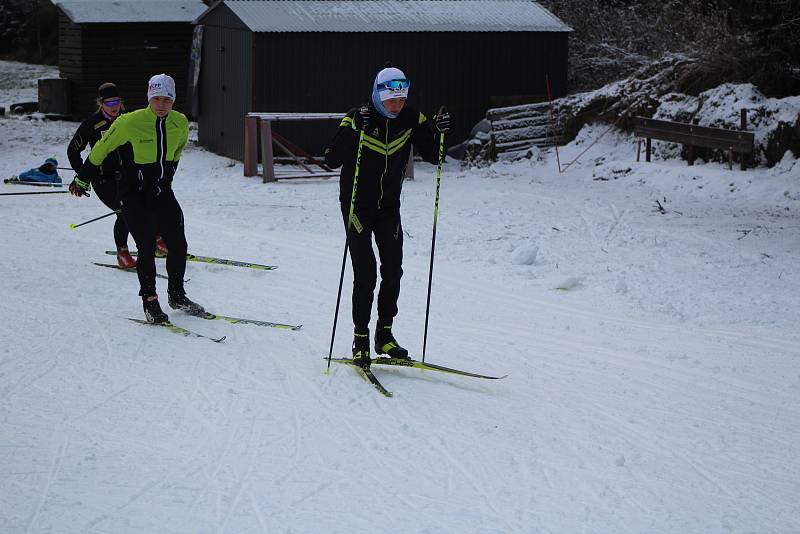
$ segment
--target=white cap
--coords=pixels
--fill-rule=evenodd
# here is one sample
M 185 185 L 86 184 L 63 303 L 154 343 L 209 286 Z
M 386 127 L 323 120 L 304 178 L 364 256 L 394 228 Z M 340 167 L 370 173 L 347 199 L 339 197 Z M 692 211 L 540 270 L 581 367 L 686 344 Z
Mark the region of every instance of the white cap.
M 376 77 L 374 86 L 377 91 L 381 101 L 383 101 L 394 98 L 407 98 L 409 89 L 409 87 L 391 90 L 387 89 L 378 90 L 378 85 L 385 82 L 395 80 L 405 80 L 407 79 L 405 75 L 400 69 L 393 67 L 388 67 L 380 70 Z
M 148 101 L 157 96 L 168 97 L 174 101 L 176 98 L 175 81 L 171 76 L 162 73 L 151 77 L 148 83 L 148 88 L 147 97 Z

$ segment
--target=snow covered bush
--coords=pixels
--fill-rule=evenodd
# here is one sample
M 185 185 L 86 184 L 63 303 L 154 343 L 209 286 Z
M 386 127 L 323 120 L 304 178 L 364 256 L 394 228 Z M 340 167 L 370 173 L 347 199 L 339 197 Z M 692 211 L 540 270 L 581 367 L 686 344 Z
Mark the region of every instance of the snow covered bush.
M 691 122 L 696 121 L 698 125 L 737 130 L 740 126 L 740 109 L 747 109 L 747 129 L 755 132 L 755 150 L 754 159 L 757 164 L 772 166 L 779 162 L 789 149 L 794 153 L 800 153 L 800 96 L 779 99 L 765 97 L 753 84 L 732 84 L 728 83 L 703 92 L 697 97 L 679 94 L 665 95 L 653 118 L 683 122 Z M 681 152 L 679 147 L 673 143 L 658 142 L 655 152 L 663 158 L 674 157 Z M 722 154 L 714 154 L 712 159 L 722 159 Z
M 694 122 L 703 126 L 734 129 L 740 128 L 740 109 L 747 109 L 747 129 L 755 132 L 754 164 L 772 166 L 781 161 L 787 150 L 800 155 L 800 96 L 769 98 L 753 85 L 726 83 L 695 96 L 679 91 L 685 73 L 697 63 L 696 59 L 681 55 L 669 55 L 640 69 L 630 77 L 610 83 L 596 90 L 567 96 L 553 101 L 552 105 L 534 104 L 489 110 L 486 117 L 494 118 L 492 135 L 483 134 L 471 140 L 467 156 L 468 163 L 474 164 L 489 160 L 504 159 L 504 145 L 513 147 L 513 159 L 533 156 L 532 152 L 525 149 L 525 140 L 530 139 L 530 147 L 538 143 L 526 129 L 508 130 L 506 122 L 550 124 L 551 133 L 559 137 L 562 145 L 572 141 L 586 124 L 601 122 L 617 125 L 623 131 L 632 132 L 636 115 L 678 122 Z M 656 141 L 655 155 L 664 159 L 681 157 L 683 150 L 680 145 Z M 696 151 L 698 157 L 722 161 L 724 156 L 720 151 Z M 546 116 L 552 113 L 552 121 Z M 517 139 L 512 135 L 519 131 Z

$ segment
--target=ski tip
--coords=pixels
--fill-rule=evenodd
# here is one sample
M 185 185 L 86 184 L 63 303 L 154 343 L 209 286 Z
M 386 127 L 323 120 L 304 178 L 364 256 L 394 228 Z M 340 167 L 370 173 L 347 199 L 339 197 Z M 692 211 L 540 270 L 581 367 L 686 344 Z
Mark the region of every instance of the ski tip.
M 215 338 L 212 340 L 218 343 L 222 342 L 226 340 L 226 336 L 222 336 L 221 338 Z
M 292 332 L 293 331 L 297 331 L 301 329 L 303 325 L 301 325 L 303 324 L 291 327 Z

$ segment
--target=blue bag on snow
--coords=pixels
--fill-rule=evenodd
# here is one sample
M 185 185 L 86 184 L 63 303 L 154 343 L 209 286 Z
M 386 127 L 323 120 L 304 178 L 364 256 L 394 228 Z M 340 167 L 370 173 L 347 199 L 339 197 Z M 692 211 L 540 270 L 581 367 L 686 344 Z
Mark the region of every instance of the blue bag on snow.
M 58 161 L 54 158 L 47 158 L 44 164 L 37 168 L 31 169 L 20 174 L 18 178 L 19 181 L 50 183 L 56 183 L 60 184 L 63 182 L 57 172 Z

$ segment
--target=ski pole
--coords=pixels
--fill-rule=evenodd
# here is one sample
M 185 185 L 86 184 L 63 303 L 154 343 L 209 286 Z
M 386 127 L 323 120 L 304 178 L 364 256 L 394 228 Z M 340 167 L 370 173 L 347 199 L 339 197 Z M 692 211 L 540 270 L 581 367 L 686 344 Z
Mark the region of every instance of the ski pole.
M 422 358 L 423 364 L 425 360 L 430 303 L 432 281 L 432 277 L 434 262 L 434 257 L 436 233 L 438 213 L 439 194 L 444 151 L 444 133 L 442 132 L 439 137 L 439 148 L 437 172 L 434 213 L 433 222 L 432 238 L 430 262 L 425 321 L 424 332 Z
M 52 187 L 62 187 L 65 185 L 61 183 L 48 182 L 24 181 L 13 179 L 4 179 L 3 182 L 4 184 L 15 185 L 27 185 L 31 186 Z
M 24 192 L 4 193 L 0 193 L 0 195 L 4 196 L 19 195 L 26 195 L 49 194 L 60 194 L 69 193 L 69 191 L 37 191 L 33 192 Z
M 121 210 L 116 210 L 101 216 L 91 219 L 78 224 L 70 224 L 70 229 L 74 229 L 79 227 L 101 219 L 117 214 L 121 213 Z
M 356 162 L 349 211 L 345 244 L 341 268 L 333 326 L 327 365 L 330 370 L 330 366 L 336 329 L 341 296 L 349 242 L 349 238 L 352 221 L 359 174 L 364 136 L 364 131 L 362 127 L 359 137 Z

